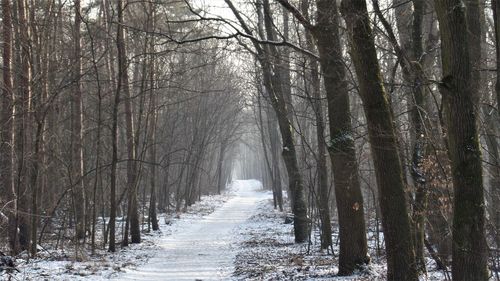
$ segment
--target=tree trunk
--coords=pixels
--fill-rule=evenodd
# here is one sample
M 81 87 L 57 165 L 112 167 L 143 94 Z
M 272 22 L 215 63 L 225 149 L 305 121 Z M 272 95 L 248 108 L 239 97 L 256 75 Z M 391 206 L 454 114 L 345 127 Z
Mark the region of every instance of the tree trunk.
M 467 30 L 477 30 L 477 26 L 470 27 L 467 23 L 474 24 L 474 21 L 469 22 L 465 7 L 460 0 L 435 0 L 435 6 L 440 25 L 443 77 L 440 87 L 444 103 L 448 133 L 449 156 L 451 161 L 454 190 L 452 265 L 452 272 L 453 280 L 488 280 L 487 259 L 487 249 L 484 226 L 485 218 L 481 155 L 476 125 L 475 104 L 477 87 L 475 87 L 472 54 L 474 50 L 471 45 L 472 38 Z M 471 0 L 467 5 L 479 5 L 478 1 Z
M 282 155 L 287 169 L 289 180 L 289 188 L 292 195 L 291 201 L 293 201 L 292 208 L 294 215 L 294 227 L 295 241 L 298 243 L 305 242 L 308 237 L 308 228 L 307 207 L 305 199 L 305 194 L 301 175 L 298 167 L 297 156 L 292 128 L 292 120 L 289 120 L 288 113 L 290 109 L 286 106 L 285 94 L 282 87 L 283 79 L 279 70 L 276 68 L 278 64 L 272 65 L 270 57 L 278 58 L 279 56 L 275 46 L 269 46 L 269 53 L 265 55 L 268 57 L 261 60 L 264 74 L 264 83 L 271 94 L 271 103 L 276 113 L 283 142 L 283 150 Z M 270 8 L 268 0 L 263 0 L 264 14 L 264 19 L 266 31 L 269 40 L 274 41 L 273 27 Z
M 410 86 L 406 94 L 411 97 L 410 104 L 409 119 L 411 126 L 411 132 L 412 152 L 410 173 L 412 177 L 412 181 L 414 188 L 414 203 L 412 215 L 413 223 L 413 238 L 417 264 L 419 272 L 426 272 L 424 253 L 425 222 L 428 200 L 428 188 L 426 184 L 426 176 L 422 167 L 424 159 L 428 158 L 429 150 L 427 147 L 427 138 L 425 129 L 429 123 L 424 123 L 427 121 L 426 114 L 424 107 L 427 96 L 425 83 L 420 74 L 415 72 L 412 67 L 403 67 L 403 78 Z M 400 0 L 393 2 L 396 7 L 396 16 L 400 40 L 401 48 L 405 54 L 414 64 L 418 64 L 421 69 L 425 70 L 424 62 L 426 55 L 423 48 L 424 45 L 423 40 L 424 17 L 426 12 L 426 1 L 422 0 L 413 0 L 413 12 L 411 3 Z
M 270 59 L 270 55 L 277 57 L 277 50 L 271 46 L 270 47 L 272 54 L 266 53 L 259 43 L 254 40 L 253 44 L 258 53 L 257 58 L 262 68 L 264 85 L 270 94 L 271 105 L 276 113 L 283 142 L 283 150 L 282 154 L 288 174 L 289 180 L 289 188 L 292 194 L 291 199 L 294 203 L 291 208 L 294 214 L 294 230 L 295 242 L 300 243 L 307 241 L 308 235 L 309 221 L 307 215 L 307 208 L 304 189 L 297 161 L 297 155 L 293 135 L 291 124 L 291 120 L 288 120 L 288 111 L 283 94 L 282 81 L 279 71 L 273 70 L 273 66 Z M 232 2 L 229 0 L 224 0 L 237 19 L 246 34 L 251 35 L 251 31 Z M 270 18 L 269 4 L 269 0 L 264 0 L 264 12 L 267 18 L 266 29 L 272 28 L 272 23 Z
M 111 161 L 110 186 L 110 220 L 108 224 L 109 232 L 109 246 L 108 251 L 112 252 L 116 252 L 115 230 L 116 224 L 116 212 L 117 208 L 116 195 L 117 171 L 118 155 L 118 113 L 120 101 L 120 95 L 122 90 L 123 80 L 122 82 L 123 76 L 121 73 L 123 70 L 122 66 L 126 64 L 123 61 L 124 57 L 118 54 L 118 80 L 115 93 L 112 114 L 112 157 Z M 117 9 L 119 14 L 119 18 L 123 20 L 123 0 L 119 0 L 117 3 Z M 119 46 L 118 42 L 123 39 L 123 29 L 119 23 L 117 30 L 117 46 Z M 117 47 L 119 54 L 122 50 L 121 47 Z M 108 2 L 107 8 L 109 8 L 109 4 Z
M 158 113 L 157 104 L 157 93 L 155 90 L 155 73 L 156 69 L 155 64 L 155 44 L 154 37 L 150 37 L 149 50 L 150 54 L 149 59 L 149 71 L 150 79 L 149 83 L 150 95 L 150 108 L 151 112 L 150 121 L 151 123 L 150 128 L 150 136 L 149 140 L 150 150 L 151 172 L 151 180 L 150 178 L 151 187 L 149 213 L 149 221 L 151 222 L 152 228 L 155 231 L 159 230 L 157 214 L 157 206 L 156 174 L 157 150 L 157 142 L 156 144 L 157 132 Z M 156 22 L 154 4 L 150 2 L 151 25 L 153 32 L 155 28 L 155 20 Z
M 2 0 L 2 12 L 3 38 L 3 85 L 1 99 L 0 122 L 1 126 L 0 130 L 0 183 L 2 193 L 6 195 L 6 199 L 8 203 L 4 207 L 7 213 L 8 221 L 8 238 L 11 255 L 18 255 L 19 247 L 17 232 L 17 216 L 16 218 L 17 202 L 13 181 L 13 126 L 13 92 L 11 67 L 12 53 L 12 24 L 11 5 L 10 0 Z
M 137 175 L 136 150 L 136 145 L 134 135 L 134 127 L 129 82 L 127 56 L 125 38 L 123 10 L 124 9 L 123 0 L 119 0 L 117 34 L 117 46 L 119 62 L 118 66 L 121 85 L 120 87 L 123 92 L 124 98 L 126 131 L 127 153 L 128 157 L 127 164 L 127 182 L 128 200 L 127 219 L 125 229 L 124 238 L 122 242 L 124 246 L 128 245 L 128 230 L 130 225 L 131 243 L 140 243 L 141 239 L 140 234 L 140 229 L 137 200 Z
M 283 193 L 280 162 L 281 158 L 279 153 L 280 147 L 279 133 L 277 127 L 277 123 L 275 113 L 271 111 L 270 107 L 266 107 L 266 111 L 267 127 L 270 141 L 271 153 L 271 164 L 273 175 L 273 187 L 276 192 L 276 198 L 278 207 L 280 211 L 283 211 Z
M 222 166 L 225 152 L 226 146 L 226 145 L 223 141 L 220 145 L 219 152 L 217 168 L 217 191 L 220 196 L 221 193 L 222 188 L 223 190 L 222 183 Z
M 304 63 L 304 87 L 306 90 L 307 96 L 311 101 L 311 105 L 314 112 L 316 127 L 316 136 L 317 150 L 316 163 L 318 191 L 318 207 L 321 226 L 320 241 L 321 239 L 321 249 L 328 249 L 333 245 L 332 240 L 332 236 L 330 212 L 330 187 L 328 179 L 327 164 L 327 152 L 324 133 L 325 131 L 325 124 L 321 96 L 319 69 L 316 59 L 309 59 L 307 67 Z M 306 46 L 309 51 L 314 51 L 313 37 L 310 31 L 306 29 Z M 309 1 L 302 1 L 301 9 L 303 14 L 308 14 L 309 6 Z M 307 72 L 307 68 L 310 69 L 310 73 Z
M 352 132 L 347 84 L 345 77 L 345 67 L 343 61 L 340 34 L 338 29 L 339 23 L 339 17 L 338 8 L 336 2 L 318 0 L 317 28 L 314 32 L 320 56 L 320 60 L 328 103 L 328 112 L 330 131 L 330 137 L 329 150 L 332 163 L 337 207 L 339 219 L 339 238 L 340 242 L 339 265 L 339 275 L 350 275 L 358 267 L 369 262 L 367 251 L 367 244 L 365 228 L 363 199 L 359 180 L 357 163 Z
M 374 163 L 382 215 L 382 221 L 386 246 L 388 273 L 388 280 L 410 281 L 418 281 L 414 250 L 411 237 L 411 228 L 406 199 L 403 172 L 398 154 L 397 140 L 393 126 L 393 119 L 381 76 L 366 4 L 365 0 L 342 0 L 342 12 L 347 24 L 351 50 L 351 55 L 359 84 L 359 89 L 367 121 L 369 139 Z
M 82 74 L 81 49 L 81 35 L 80 31 L 81 25 L 81 13 L 80 0 L 74 0 L 74 10 L 75 14 L 74 23 L 74 43 L 73 66 L 73 75 L 74 87 L 71 99 L 71 145 L 70 166 L 71 178 L 70 183 L 72 187 L 73 202 L 75 211 L 75 220 L 76 238 L 81 239 L 85 238 L 85 193 L 83 177 L 83 152 L 82 127 L 83 121 L 81 79 Z
M 491 203 L 490 214 L 494 229 L 495 237 L 495 241 L 498 247 L 500 247 L 500 209 L 497 207 L 500 206 L 500 164 L 499 151 L 497 139 L 499 131 L 495 124 L 496 124 L 496 113 L 491 107 L 483 107 L 483 114 L 485 118 L 485 142 L 487 149 L 487 153 L 488 157 L 487 166 L 490 173 L 489 184 L 490 185 Z
M 19 22 L 17 33 L 17 46 L 18 58 L 16 64 L 19 65 L 17 81 L 18 87 L 18 95 L 15 102 L 16 122 L 16 134 L 15 139 L 17 162 L 16 188 L 18 215 L 19 239 L 21 250 L 28 250 L 30 243 L 30 212 L 29 208 L 30 202 L 30 192 L 28 184 L 28 180 L 29 176 L 28 169 L 30 163 L 29 154 L 31 140 L 30 135 L 31 120 L 30 116 L 31 86 L 30 88 L 31 73 L 29 61 L 31 57 L 29 46 L 29 27 L 26 14 L 25 0 L 17 0 L 17 18 Z
M 498 5 L 498 0 L 492 0 L 492 5 L 494 24 L 495 43 L 496 57 L 496 82 L 495 86 L 497 106 L 497 117 L 500 118 L 500 17 L 500 5 Z M 495 223 L 497 247 L 500 247 L 500 211 L 495 210 L 494 223 Z M 500 178 L 499 178 L 496 186 L 492 185 L 492 190 L 493 202 L 500 203 Z M 497 170 L 500 177 L 500 169 L 497 165 Z M 493 206 L 499 206 L 498 204 Z M 499 209 L 494 207 L 492 208 Z

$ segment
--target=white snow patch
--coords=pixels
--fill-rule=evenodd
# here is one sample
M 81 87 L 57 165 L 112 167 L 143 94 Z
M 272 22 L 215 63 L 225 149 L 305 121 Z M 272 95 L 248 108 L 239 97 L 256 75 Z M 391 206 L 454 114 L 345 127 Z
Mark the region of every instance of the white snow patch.
M 238 243 L 238 236 L 234 230 L 251 216 L 256 209 L 259 201 L 267 200 L 271 197 L 270 193 L 261 192 L 262 186 L 258 181 L 251 180 L 247 181 L 235 181 L 232 186 L 234 197 L 229 200 L 220 208 L 202 219 L 194 220 L 184 220 L 177 224 L 178 231 L 173 235 L 161 239 L 153 256 L 145 265 L 131 270 L 126 270 L 124 274 L 120 274 L 117 278 L 122 280 L 213 280 L 230 279 L 234 270 L 233 261 L 236 255 Z
M 118 280 L 179 280 L 188 279 L 219 280 L 230 276 L 233 271 L 233 257 L 235 256 L 237 241 L 233 228 L 250 216 L 257 202 L 261 200 L 267 200 L 271 197 L 270 193 L 262 192 L 262 184 L 255 180 L 233 182 L 225 194 L 219 195 L 204 196 L 201 201 L 188 208 L 187 212 L 176 215 L 159 214 L 160 232 L 143 233 L 143 241 L 139 244 L 132 244 L 124 248 L 118 248 L 116 253 L 109 253 L 104 249 L 98 249 L 96 257 L 86 254 L 85 260 L 80 262 L 73 261 L 74 257 L 73 249 L 68 249 L 54 251 L 49 249 L 40 252 L 38 258 L 27 261 L 23 259 L 17 259 L 17 268 L 21 271 L 12 276 L 12 280 L 92 280 L 96 281 L 113 279 Z M 0 280 L 9 277 L 6 275 L 0 275 Z

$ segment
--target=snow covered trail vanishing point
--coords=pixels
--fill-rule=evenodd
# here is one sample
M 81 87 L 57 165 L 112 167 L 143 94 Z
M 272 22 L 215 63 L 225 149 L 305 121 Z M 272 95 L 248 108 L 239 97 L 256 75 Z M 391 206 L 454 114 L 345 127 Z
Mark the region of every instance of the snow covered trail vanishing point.
M 122 280 L 229 280 L 234 269 L 233 261 L 238 250 L 238 240 L 236 228 L 244 222 L 257 210 L 258 202 L 270 199 L 272 195 L 268 192 L 261 192 L 262 186 L 260 182 L 255 180 L 239 180 L 232 183 L 232 189 L 234 196 L 218 209 L 211 214 L 198 221 L 194 221 L 178 232 L 164 238 L 160 240 L 158 245 L 159 249 L 155 255 L 143 265 L 133 270 L 127 270 L 116 278 Z

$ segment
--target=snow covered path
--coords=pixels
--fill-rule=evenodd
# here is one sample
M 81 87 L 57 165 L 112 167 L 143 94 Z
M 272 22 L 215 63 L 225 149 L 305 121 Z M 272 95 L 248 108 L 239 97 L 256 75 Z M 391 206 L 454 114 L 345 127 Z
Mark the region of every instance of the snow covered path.
M 261 191 L 261 183 L 255 180 L 235 181 L 232 187 L 235 196 L 214 212 L 201 220 L 188 222 L 184 227 L 180 227 L 179 232 L 159 240 L 159 251 L 145 265 L 133 270 L 128 270 L 122 275 L 117 277 L 121 280 L 214 280 L 229 279 L 234 269 L 233 261 L 237 251 L 239 239 L 236 234 L 236 228 L 251 216 L 256 210 L 259 202 L 271 198 L 270 193 Z

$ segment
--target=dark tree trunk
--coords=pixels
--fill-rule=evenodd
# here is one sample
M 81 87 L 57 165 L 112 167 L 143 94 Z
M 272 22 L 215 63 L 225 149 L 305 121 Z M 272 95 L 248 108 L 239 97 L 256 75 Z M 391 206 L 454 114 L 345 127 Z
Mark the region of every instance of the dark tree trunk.
M 8 233 L 10 250 L 12 255 L 18 255 L 19 247 L 17 232 L 17 220 L 16 216 L 17 204 L 13 181 L 13 92 L 11 67 L 12 53 L 12 24 L 11 5 L 10 0 L 2 0 L 2 24 L 3 28 L 2 32 L 3 38 L 3 66 L 2 70 L 3 74 L 3 84 L 1 98 L 0 122 L 1 126 L 0 131 L 0 186 L 2 186 L 1 192 L 6 195 L 6 199 L 9 203 L 4 206 L 8 219 Z
M 271 63 L 271 57 L 278 58 L 279 56 L 278 52 L 274 46 L 269 46 L 267 56 L 260 62 L 263 66 L 264 78 L 264 83 L 271 95 L 270 99 L 276 114 L 283 142 L 283 149 L 282 154 L 288 174 L 289 182 L 289 189 L 291 193 L 292 208 L 294 215 L 294 225 L 295 241 L 299 243 L 307 241 L 308 235 L 308 228 L 307 207 L 305 199 L 305 194 L 301 175 L 298 167 L 297 156 L 292 128 L 292 120 L 289 120 L 289 109 L 287 106 L 284 90 L 282 86 L 284 81 L 280 74 L 278 63 Z M 263 0 L 265 29 L 269 40 L 274 41 L 274 34 L 270 8 L 268 0 Z
M 349 39 L 351 46 L 351 55 L 359 84 L 359 89 L 368 125 L 368 132 L 375 169 L 382 217 L 382 221 L 386 246 L 388 273 L 388 280 L 409 281 L 418 281 L 414 250 L 411 237 L 411 227 L 405 193 L 405 186 L 403 178 L 403 171 L 398 153 L 398 146 L 393 125 L 393 119 L 388 101 L 388 97 L 383 85 L 367 8 L 365 0 L 343 0 L 342 5 L 342 12 L 348 28 Z
M 157 145 L 157 124 L 158 120 L 157 97 L 157 93 L 155 90 L 155 73 L 156 69 L 155 58 L 155 42 L 154 37 L 151 37 L 149 43 L 149 50 L 150 54 L 149 58 L 150 78 L 149 84 L 150 90 L 150 107 L 151 113 L 150 120 L 151 124 L 150 129 L 150 156 L 152 164 L 151 169 L 151 191 L 150 195 L 149 218 L 154 231 L 160 230 L 159 229 L 157 214 L 157 184 L 156 177 Z M 150 23 L 151 28 L 154 32 L 156 24 L 156 12 L 154 3 L 150 3 L 149 7 L 151 16 Z
M 500 5 L 498 4 L 498 0 L 492 0 L 492 5 L 494 24 L 495 43 L 496 57 L 496 82 L 495 86 L 497 106 L 497 117 L 500 117 Z M 493 202 L 498 203 L 493 206 L 499 206 L 500 201 L 500 167 L 497 165 L 497 173 L 499 176 L 497 179 L 497 184 L 491 186 L 492 190 L 492 196 Z M 500 212 L 497 207 L 492 207 L 495 209 L 494 214 L 494 223 L 495 223 L 497 247 L 500 247 Z M 497 161 L 500 161 L 497 157 Z
M 16 133 L 15 140 L 17 163 L 16 189 L 18 213 L 17 221 L 19 229 L 19 241 L 21 250 L 28 250 L 30 243 L 30 197 L 31 193 L 28 182 L 29 175 L 28 171 L 30 162 L 29 153 L 31 141 L 30 132 L 31 123 L 30 112 L 31 89 L 30 85 L 31 75 L 30 62 L 31 54 L 29 48 L 29 27 L 26 14 L 25 0 L 17 0 L 17 19 L 19 23 L 17 31 L 17 42 L 16 47 L 18 54 L 16 64 L 19 65 L 17 81 L 18 87 L 18 94 L 15 101 L 16 123 Z
M 283 211 L 283 193 L 282 186 L 281 167 L 280 163 L 281 158 L 279 153 L 280 147 L 279 133 L 277 127 L 277 123 L 275 114 L 270 109 L 266 110 L 267 127 L 270 141 L 271 153 L 271 164 L 273 175 L 273 187 L 276 192 L 276 198 L 278 207 L 280 211 Z
M 80 32 L 81 24 L 81 15 L 80 0 L 74 0 L 74 7 L 75 14 L 74 23 L 74 37 L 73 70 L 73 76 L 74 86 L 73 93 L 71 97 L 71 145 L 70 166 L 71 178 L 70 183 L 72 187 L 72 192 L 75 211 L 75 226 L 77 239 L 83 239 L 85 235 L 85 193 L 83 175 L 83 167 L 82 122 L 83 124 L 81 77 L 82 73 L 81 50 L 81 36 Z
M 257 41 L 252 42 L 258 53 L 257 58 L 262 68 L 264 85 L 267 89 L 270 95 L 270 100 L 277 117 L 283 143 L 283 149 L 282 154 L 288 174 L 289 180 L 289 188 L 292 194 L 291 199 L 294 203 L 291 208 L 294 214 L 294 230 L 295 242 L 300 243 L 307 241 L 308 235 L 309 221 L 307 215 L 307 208 L 304 189 L 297 161 L 297 155 L 293 135 L 291 124 L 291 120 L 288 120 L 288 111 L 282 88 L 280 72 L 275 69 L 276 66 L 271 63 L 270 56 L 277 57 L 277 51 L 274 46 L 270 46 L 271 55 L 263 49 Z M 246 34 L 251 35 L 252 33 L 236 8 L 230 0 L 225 0 Z M 272 28 L 272 23 L 270 18 L 269 1 L 264 0 L 264 12 L 267 18 L 266 29 Z M 273 32 L 268 32 L 269 36 Z
M 403 67 L 403 75 L 404 79 L 410 86 L 407 95 L 411 97 L 410 106 L 410 116 L 412 148 L 410 169 L 414 191 L 414 202 L 412 216 L 413 222 L 414 244 L 417 264 L 419 272 L 426 272 L 424 253 L 425 225 L 428 200 L 428 188 L 426 185 L 426 176 L 423 169 L 423 161 L 428 157 L 427 138 L 425 128 L 429 127 L 427 121 L 426 114 L 424 107 L 427 96 L 425 82 L 420 72 L 414 70 L 416 66 Z M 400 0 L 394 1 L 394 5 L 399 5 L 396 9 L 399 34 L 401 47 L 406 56 L 415 64 L 424 71 L 424 62 L 426 55 L 423 48 L 424 44 L 423 39 L 424 18 L 426 11 L 426 1 L 422 0 L 413 0 L 413 12 L 411 4 Z
M 119 64 L 118 63 L 120 79 L 122 85 L 120 87 L 124 96 L 126 132 L 127 150 L 127 154 L 128 158 L 127 163 L 127 182 L 128 200 L 127 217 L 124 236 L 122 243 L 124 246 L 128 245 L 128 231 L 130 225 L 131 243 L 140 243 L 141 239 L 140 234 L 140 228 L 137 197 L 137 175 L 136 150 L 136 145 L 134 135 L 134 126 L 131 99 L 129 81 L 126 44 L 125 41 L 125 31 L 123 26 L 124 20 L 123 14 L 124 5 L 118 11 L 117 39 L 116 43 L 118 52 Z
M 320 56 L 320 60 L 328 103 L 328 112 L 330 131 L 330 138 L 329 149 L 334 177 L 335 191 L 339 221 L 339 238 L 340 242 L 339 265 L 339 275 L 350 275 L 358 267 L 369 262 L 367 251 L 367 244 L 365 228 L 363 199 L 359 179 L 350 114 L 349 101 L 344 62 L 343 62 L 341 42 L 339 30 L 339 16 L 337 4 L 333 1 L 318 0 L 317 28 L 314 32 Z
M 435 0 L 435 6 L 440 25 L 443 77 L 440 87 L 444 102 L 448 135 L 449 154 L 451 161 L 454 190 L 452 265 L 452 272 L 453 280 L 488 280 L 487 259 L 487 249 L 484 226 L 485 218 L 481 155 L 476 124 L 475 100 L 477 94 L 474 79 L 473 49 L 471 45 L 472 38 L 467 30 L 475 30 L 480 27 L 467 25 L 475 23 L 467 20 L 466 8 L 460 0 Z M 467 5 L 479 5 L 478 1 L 471 1 Z
M 321 249 L 328 249 L 333 246 L 332 239 L 332 229 L 330 213 L 330 185 L 328 180 L 327 161 L 327 148 L 325 140 L 325 124 L 321 96 L 321 84 L 317 59 L 309 59 L 308 64 L 304 64 L 304 82 L 307 95 L 310 100 L 314 113 L 316 128 L 316 135 L 317 151 L 316 162 L 318 193 L 317 197 L 319 215 L 321 226 L 320 241 L 321 239 Z M 306 46 L 309 51 L 314 51 L 313 35 L 311 34 L 310 30 L 306 30 Z M 309 5 L 309 1 L 302 1 L 301 9 L 303 14 L 308 16 Z M 310 69 L 309 73 L 306 69 Z

